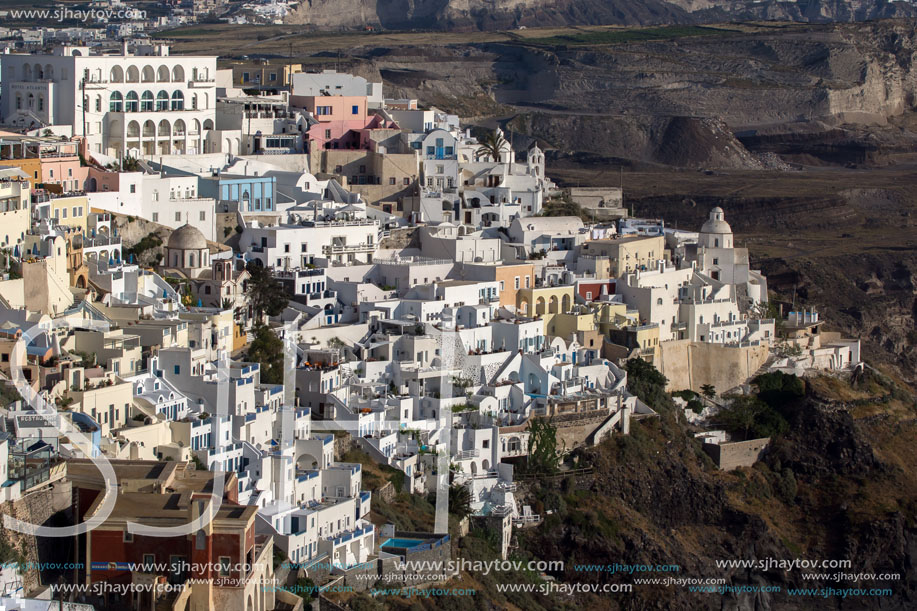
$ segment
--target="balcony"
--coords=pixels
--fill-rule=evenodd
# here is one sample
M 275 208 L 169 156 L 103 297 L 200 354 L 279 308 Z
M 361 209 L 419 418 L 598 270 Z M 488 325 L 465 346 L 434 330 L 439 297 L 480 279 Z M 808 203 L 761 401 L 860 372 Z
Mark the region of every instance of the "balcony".
M 322 249 L 324 254 L 329 255 L 368 252 L 374 252 L 377 248 L 375 244 L 362 243 L 349 245 L 344 244 L 338 245 L 325 245 Z

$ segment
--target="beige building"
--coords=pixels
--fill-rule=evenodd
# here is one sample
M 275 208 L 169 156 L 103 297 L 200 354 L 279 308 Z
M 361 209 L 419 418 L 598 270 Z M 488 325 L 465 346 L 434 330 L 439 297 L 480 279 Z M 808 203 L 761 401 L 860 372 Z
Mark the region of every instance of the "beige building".
M 323 174 L 334 175 L 344 187 L 360 195 L 367 204 L 395 214 L 402 211 L 401 199 L 414 195 L 416 182 L 419 175 L 418 156 L 414 153 L 382 153 L 364 150 L 331 149 L 317 151 L 310 156 L 311 172 L 316 175 Z
M 627 273 L 640 269 L 650 269 L 656 267 L 656 261 L 665 257 L 665 244 L 663 236 L 637 236 L 615 239 L 593 240 L 582 244 L 580 260 L 578 262 L 578 271 L 588 271 L 596 273 L 597 278 L 615 278 Z
M 30 194 L 29 184 L 27 175 L 18 168 L 0 166 L 0 249 L 11 249 L 22 242 L 31 225 Z
M 262 61 L 249 62 L 235 63 L 231 64 L 233 86 L 238 88 L 277 89 L 289 89 L 292 85 L 292 75 L 302 72 L 302 64 L 288 63 L 270 63 Z
M 74 303 L 74 297 L 69 287 L 70 278 L 67 266 L 67 246 L 63 237 L 54 235 L 47 238 L 51 242 L 46 251 L 48 255 L 40 258 L 24 258 L 21 266 L 24 300 L 24 304 L 27 309 L 53 315 L 61 313 Z

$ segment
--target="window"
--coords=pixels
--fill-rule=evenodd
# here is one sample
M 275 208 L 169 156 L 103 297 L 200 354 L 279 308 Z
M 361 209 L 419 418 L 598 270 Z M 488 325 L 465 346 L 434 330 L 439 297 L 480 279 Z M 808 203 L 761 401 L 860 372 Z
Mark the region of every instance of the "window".
M 176 213 L 175 211 L 175 220 L 176 222 L 180 222 L 181 220 L 181 212 L 177 211 Z
M 405 186 L 409 186 L 410 184 L 410 179 L 407 177 L 406 176 L 403 180 L 403 185 Z
M 102 104 L 100 95 L 99 97 L 98 95 L 95 100 L 95 111 L 97 112 L 101 112 L 101 104 Z M 19 101 L 17 97 L 17 99 L 17 104 Z
M 159 220 L 159 216 L 158 212 L 153 212 L 152 215 L 152 221 L 154 222 L 158 222 Z
M 72 210 L 72 216 L 75 218 L 81 216 L 81 215 L 79 212 L 80 208 L 78 207 L 73 207 Z
M 230 570 L 231 558 L 228 556 L 219 556 L 219 577 L 228 577 L 230 574 Z
M 272 82 L 276 81 L 277 79 L 277 74 L 273 72 L 269 74 L 269 81 Z
M 489 441 L 491 441 L 486 439 L 484 440 L 483 441 L 483 446 L 482 444 L 483 449 L 488 449 L 489 447 Z
M 364 165 L 360 165 L 359 168 L 359 173 L 364 174 L 366 173 L 366 166 Z
M 146 569 L 150 571 L 152 570 L 152 566 L 155 562 L 155 554 L 143 554 L 143 563 Z
M 519 278 L 518 276 L 514 278 L 514 287 L 517 291 L 520 287 L 520 276 Z
M 317 106 L 316 109 L 316 115 L 322 115 L 320 116 L 328 115 L 332 115 L 332 106 Z
M 136 193 L 136 184 L 131 184 L 129 189 L 130 193 Z M 158 192 L 156 195 L 158 196 Z M 158 200 L 158 197 L 157 198 Z
M 587 291 L 586 294 L 586 300 L 592 300 L 592 292 Z
M 389 180 L 389 185 L 395 185 L 396 183 L 396 178 L 394 177 L 390 177 Z
M 245 83 L 249 81 L 250 79 L 250 73 L 248 72 L 243 72 L 242 75 L 242 82 Z
M 199 220 L 202 221 L 206 221 L 206 211 L 200 211 L 199 216 Z
M 331 131 L 330 129 L 326 129 L 325 132 L 325 137 L 326 139 L 330 139 L 331 137 Z
M 530 288 L 530 277 L 531 276 L 527 275 L 525 277 L 525 288 Z
M 307 243 L 301 243 L 301 252 L 307 252 Z
M 718 265 L 718 258 L 713 258 L 713 265 Z
M 123 542 L 129 542 L 127 543 L 133 542 L 133 533 L 126 530 L 123 533 Z
M 359 114 L 359 106 L 357 105 L 353 105 L 352 108 L 352 114 L 355 115 Z
M 68 211 L 66 207 L 65 207 L 61 209 L 62 218 L 66 219 Z
M 336 165 L 335 168 L 335 173 L 340 174 L 342 171 L 342 166 L 340 165 Z
M 291 244 L 288 243 L 284 244 L 284 251 L 285 253 L 289 253 L 290 251 L 290 245 Z
M 504 281 L 500 281 L 499 284 L 499 288 L 501 292 L 505 289 L 505 283 Z

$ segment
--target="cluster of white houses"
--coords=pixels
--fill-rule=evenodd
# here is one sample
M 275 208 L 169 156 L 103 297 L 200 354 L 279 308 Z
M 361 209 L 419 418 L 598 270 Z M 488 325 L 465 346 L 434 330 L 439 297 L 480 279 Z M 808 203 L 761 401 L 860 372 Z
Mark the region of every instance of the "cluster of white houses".
M 723 210 L 715 207 L 698 232 L 671 230 L 658 221 L 627 219 L 588 225 L 578 217 L 540 216 L 555 187 L 545 176 L 544 153 L 534 144 L 519 155 L 504 141 L 496 155 L 459 127 L 457 119 L 409 101 L 382 99 L 380 85 L 337 73 L 296 76 L 290 95 L 257 99 L 217 84 L 216 57 L 171 56 L 163 45 L 105 52 L 69 46 L 50 56 L 2 54 L 2 121 L 30 133 L 0 135 L 0 233 L 4 274 L 0 284 L 0 371 L 61 408 L 58 423 L 92 433 L 89 448 L 34 422 L 33 408 L 16 401 L 3 410 L 14 434 L 2 443 L 12 453 L 42 437 L 61 458 L 196 462 L 210 470 L 231 473 L 236 503 L 255 507 L 255 531 L 303 566 L 323 561 L 343 570 L 386 552 L 368 515 L 373 498 L 363 487 L 361 464 L 336 460 L 336 440 L 345 439 L 377 461 L 404 472 L 405 489 L 419 494 L 437 490 L 439 458 L 447 456 L 453 480 L 469 486 L 474 512 L 518 524 L 537 519 L 514 499 L 513 469 L 529 453 L 529 423 L 551 417 L 566 449 L 628 431 L 632 420 L 653 413 L 628 391 L 624 360 L 647 358 L 666 374 L 672 388 L 736 387 L 767 363 L 778 344 L 775 321 L 766 317 L 767 279 L 750 266 L 747 249 L 737 247 Z M 859 361 L 858 342 L 816 338 L 818 323 L 810 313 L 791 316 L 792 338 L 812 364 L 841 369 Z M 289 373 L 283 384 L 265 383 L 260 364 L 244 360 L 254 324 L 267 322 L 288 348 Z M 251 309 L 253 265 L 269 270 L 290 298 L 282 313 L 270 319 Z M 29 491 L 36 483 L 19 476 L 1 489 L 9 500 Z M 169 236 L 149 254 L 136 246 L 159 228 Z M 74 140 L 82 147 L 85 164 L 57 146 Z M 398 245 L 394 232 L 414 235 Z M 55 178 L 79 183 L 64 189 Z

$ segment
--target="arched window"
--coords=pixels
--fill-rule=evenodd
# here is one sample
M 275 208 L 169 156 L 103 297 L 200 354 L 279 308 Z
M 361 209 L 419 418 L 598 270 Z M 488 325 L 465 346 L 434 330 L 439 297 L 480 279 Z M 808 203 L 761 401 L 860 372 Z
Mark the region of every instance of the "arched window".
M 157 73 L 157 82 L 169 82 L 170 78 L 170 74 L 169 69 L 163 65 L 158 68 Z
M 151 91 L 144 91 L 141 97 L 140 109 L 142 112 L 146 112 L 153 111 L 154 107 L 154 99 L 153 95 Z
M 158 91 L 156 99 L 156 110 L 161 111 L 168 110 L 169 106 L 169 99 L 168 94 L 164 91 Z
M 125 112 L 137 112 L 139 108 L 138 97 L 137 93 L 133 91 L 127 93 L 125 104 Z
M 139 82 L 139 69 L 135 66 L 131 66 L 127 69 L 126 76 L 126 82 Z
M 142 75 L 142 82 L 153 82 L 155 79 L 155 74 L 151 66 L 148 65 L 143 68 Z
M 31 109 L 34 107 L 34 95 L 30 93 L 29 93 L 27 98 L 28 104 L 28 108 Z
M 119 83 L 124 81 L 124 73 L 122 67 L 117 65 L 111 68 L 110 75 L 110 81 L 114 83 Z
M 97 95 L 95 99 L 95 112 L 99 113 L 102 112 L 102 99 L 100 95 Z
M 198 97 L 196 93 L 192 94 L 191 105 L 191 109 L 193 110 L 197 110 L 198 106 Z
M 179 109 L 179 111 L 184 109 L 184 97 L 182 91 L 176 91 L 172 93 L 171 110 L 175 111 Z
M 180 83 L 184 81 L 185 77 L 183 67 L 177 64 L 172 71 L 172 81 Z

